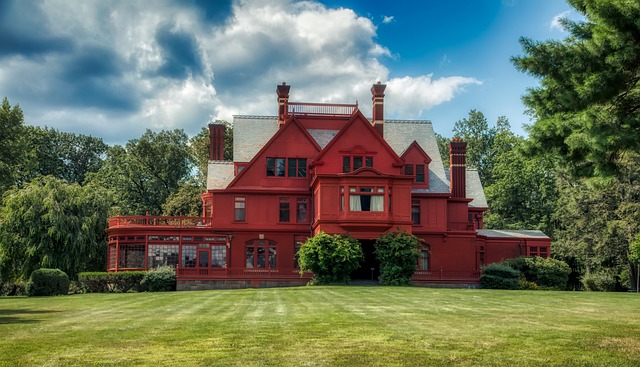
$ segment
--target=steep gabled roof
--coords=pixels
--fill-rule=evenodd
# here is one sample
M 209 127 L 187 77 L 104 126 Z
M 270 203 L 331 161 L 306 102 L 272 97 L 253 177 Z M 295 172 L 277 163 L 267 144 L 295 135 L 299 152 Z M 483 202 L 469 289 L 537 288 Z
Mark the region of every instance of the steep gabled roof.
M 279 140 L 282 135 L 286 133 L 291 129 L 297 129 L 299 133 L 306 138 L 311 146 L 318 152 L 322 149 L 313 138 L 295 117 L 293 115 L 269 140 L 253 157 L 242 171 L 229 183 L 228 188 L 234 187 L 251 169 L 255 162 L 259 160 L 269 148 Z
M 322 159 L 340 139 L 351 128 L 356 124 L 361 124 L 369 131 L 372 138 L 373 139 L 377 140 L 381 147 L 386 151 L 399 166 L 403 164 L 402 160 L 394 150 L 389 145 L 385 140 L 375 129 L 364 115 L 357 109 L 349 120 L 335 136 L 322 150 L 314 160 L 314 162 L 321 161 Z
M 413 150 L 416 150 L 420 155 L 424 157 L 425 163 L 431 163 L 432 160 L 426 152 L 422 148 L 417 142 L 415 139 L 405 150 L 401 155 L 400 157 L 404 160 L 407 155 Z

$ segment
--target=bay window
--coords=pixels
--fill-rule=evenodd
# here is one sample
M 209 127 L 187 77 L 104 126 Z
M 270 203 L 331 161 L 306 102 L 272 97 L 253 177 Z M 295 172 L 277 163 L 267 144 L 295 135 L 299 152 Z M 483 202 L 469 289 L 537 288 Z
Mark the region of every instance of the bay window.
M 384 203 L 385 187 L 377 187 L 351 186 L 349 189 L 349 211 L 371 211 L 380 212 L 384 211 Z

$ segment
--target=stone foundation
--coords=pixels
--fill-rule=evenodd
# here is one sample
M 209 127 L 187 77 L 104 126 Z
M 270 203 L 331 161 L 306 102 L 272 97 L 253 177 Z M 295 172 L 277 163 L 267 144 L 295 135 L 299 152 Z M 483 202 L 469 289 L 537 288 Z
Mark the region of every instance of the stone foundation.
M 256 288 L 290 287 L 295 286 L 303 286 L 307 284 L 306 280 L 287 281 L 267 280 L 177 280 L 177 291 L 213 290 L 216 289 L 233 289 Z

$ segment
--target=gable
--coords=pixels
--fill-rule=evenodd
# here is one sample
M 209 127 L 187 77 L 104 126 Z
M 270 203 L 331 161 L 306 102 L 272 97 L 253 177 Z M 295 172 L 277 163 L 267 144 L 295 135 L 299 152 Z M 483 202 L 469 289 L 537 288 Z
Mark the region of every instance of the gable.
M 296 119 L 292 117 L 287 123 L 282 126 L 227 187 L 232 188 L 274 188 L 309 189 L 309 176 L 308 167 L 313 158 L 319 153 L 320 147 Z M 267 157 L 272 161 L 282 162 L 279 160 L 284 160 L 284 176 L 267 176 Z M 290 176 L 288 170 L 290 162 L 296 163 L 306 159 L 306 175 L 302 177 Z
M 316 174 L 334 174 L 343 173 L 343 160 L 346 157 L 362 157 L 362 159 L 369 158 L 373 160 L 373 168 L 383 174 L 396 175 L 400 173 L 400 169 L 403 165 L 402 161 L 359 110 L 353 114 L 351 118 L 327 145 L 314 160 L 312 164 L 314 165 Z M 366 166 L 363 162 L 362 166 Z

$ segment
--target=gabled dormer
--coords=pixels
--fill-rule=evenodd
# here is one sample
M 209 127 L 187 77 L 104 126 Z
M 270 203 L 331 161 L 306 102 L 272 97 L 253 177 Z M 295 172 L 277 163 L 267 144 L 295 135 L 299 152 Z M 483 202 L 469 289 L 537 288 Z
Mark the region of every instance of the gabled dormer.
M 432 161 L 426 152 L 422 149 L 418 143 L 414 140 L 404 152 L 401 157 L 404 163 L 403 172 L 405 175 L 413 177 L 413 187 L 420 189 L 429 189 L 429 165 Z
M 329 143 L 312 162 L 315 169 L 316 174 L 338 174 L 351 172 L 363 167 L 373 168 L 384 174 L 393 175 L 399 175 L 403 166 L 402 160 L 391 148 L 363 114 L 359 111 L 355 111 L 349 120 Z
M 288 188 L 308 190 L 310 177 L 309 164 L 321 149 L 320 147 L 295 117 L 290 117 L 288 120 L 253 158 L 227 187 L 236 189 L 243 188 L 259 189 Z

